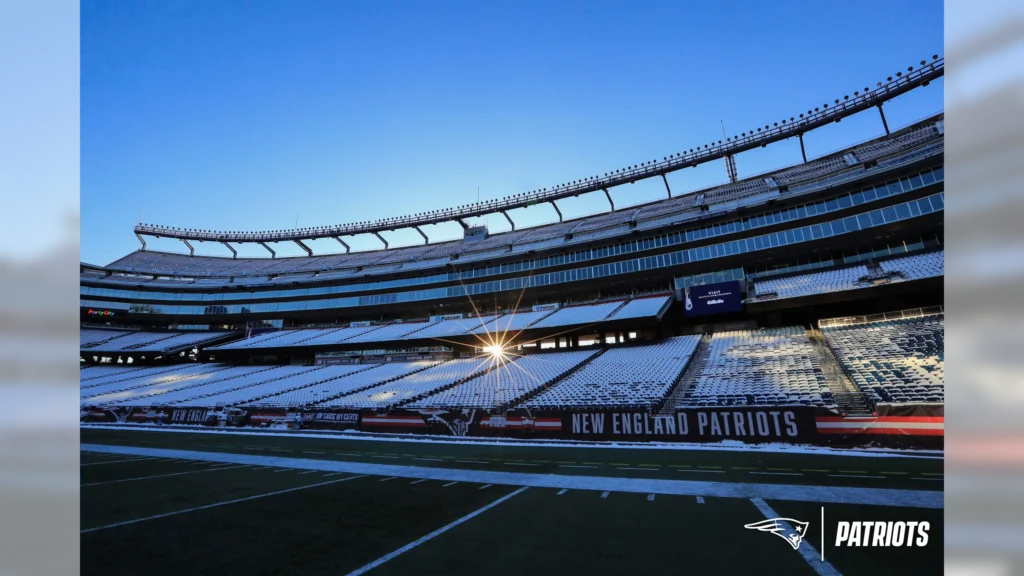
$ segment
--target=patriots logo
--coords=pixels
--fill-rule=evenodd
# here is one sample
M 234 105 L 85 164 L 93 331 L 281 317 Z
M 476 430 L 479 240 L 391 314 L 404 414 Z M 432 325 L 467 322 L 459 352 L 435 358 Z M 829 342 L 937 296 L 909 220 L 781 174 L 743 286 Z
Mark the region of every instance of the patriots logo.
M 750 529 L 772 533 L 784 539 L 791 545 L 794 550 L 798 549 L 806 533 L 809 523 L 786 518 L 774 518 L 755 523 L 747 524 L 743 527 Z

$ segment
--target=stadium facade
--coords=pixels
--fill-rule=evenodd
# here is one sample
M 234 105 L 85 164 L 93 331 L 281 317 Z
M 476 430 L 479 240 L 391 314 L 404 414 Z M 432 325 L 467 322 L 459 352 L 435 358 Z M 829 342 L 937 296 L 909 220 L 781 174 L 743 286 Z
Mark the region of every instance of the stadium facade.
M 82 419 L 223 425 L 283 423 L 315 428 L 464 435 L 528 436 L 593 440 L 722 440 L 937 445 L 943 431 L 943 317 L 944 123 L 940 114 L 890 132 L 883 104 L 943 76 L 943 59 L 935 58 L 861 93 L 717 143 L 551 188 L 467 206 L 381 221 L 287 231 L 224 232 L 141 224 L 134 229 L 143 247 L 106 266 L 81 265 Z M 737 177 L 735 155 L 788 138 L 802 138 L 805 133 L 857 113 L 878 113 L 887 135 L 790 167 L 743 179 Z M 609 212 L 518 230 L 508 210 L 549 202 L 581 194 L 606 195 Z M 729 184 L 675 196 L 664 174 L 719 159 L 725 163 Z M 665 200 L 616 209 L 612 189 L 647 177 L 664 180 Z M 447 220 L 463 224 L 463 240 L 432 243 L 419 227 Z M 424 245 L 391 249 L 381 233 L 411 227 L 423 235 Z M 503 213 L 513 230 L 494 234 L 465 220 L 489 213 Z M 145 237 L 179 238 L 189 254 L 148 251 Z M 361 234 L 376 235 L 384 249 L 352 253 L 344 239 Z M 335 237 L 344 253 L 313 255 L 305 240 Z M 191 242 L 223 242 L 231 257 L 195 256 Z M 269 250 L 267 258 L 238 258 L 232 243 L 257 243 Z M 277 258 L 271 242 L 299 244 L 307 256 Z

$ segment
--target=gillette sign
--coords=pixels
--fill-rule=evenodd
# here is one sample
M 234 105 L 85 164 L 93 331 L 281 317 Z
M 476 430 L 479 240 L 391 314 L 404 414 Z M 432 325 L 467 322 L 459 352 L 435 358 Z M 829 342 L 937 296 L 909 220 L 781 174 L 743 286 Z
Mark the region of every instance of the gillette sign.
M 742 299 L 739 280 L 683 288 L 681 296 L 685 311 L 687 316 L 694 316 L 742 311 Z

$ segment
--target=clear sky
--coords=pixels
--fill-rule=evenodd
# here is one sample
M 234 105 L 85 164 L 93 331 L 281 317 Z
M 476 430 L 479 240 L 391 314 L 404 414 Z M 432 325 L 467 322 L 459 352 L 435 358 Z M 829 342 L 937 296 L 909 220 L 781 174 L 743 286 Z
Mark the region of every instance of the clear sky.
M 224 230 L 281 229 L 369 220 L 470 203 L 519 193 L 655 159 L 722 138 L 722 121 L 729 136 L 786 118 L 854 92 L 943 51 L 942 3 L 934 0 L 823 2 L 549 2 L 229 1 L 81 2 L 81 258 L 104 265 L 140 247 L 131 230 L 138 220 L 174 226 Z M 806 142 L 811 157 L 884 133 L 877 114 L 866 113 L 808 135 Z M 900 126 L 942 110 L 942 81 L 886 105 L 890 127 Z M 737 157 L 741 177 L 800 162 L 799 143 L 794 139 Z M 668 176 L 675 193 L 726 182 L 725 164 L 717 162 Z M 660 179 L 612 190 L 617 207 L 663 198 Z M 606 210 L 608 204 L 602 194 L 561 202 L 566 218 Z M 557 217 L 548 205 L 512 213 L 521 226 L 552 221 Z M 433 241 L 460 236 L 457 223 L 424 228 Z M 414 231 L 386 233 L 392 246 L 422 242 Z M 148 241 L 151 249 L 186 251 L 180 241 Z M 380 243 L 374 237 L 351 239 L 352 249 L 376 249 Z M 311 243 L 315 253 L 336 252 L 341 246 L 331 240 Z M 198 253 L 229 255 L 223 245 L 196 245 Z M 487 220 L 492 232 L 509 228 L 500 214 Z M 278 255 L 301 254 L 293 244 L 279 244 Z M 246 246 L 239 255 L 266 255 L 261 247 Z

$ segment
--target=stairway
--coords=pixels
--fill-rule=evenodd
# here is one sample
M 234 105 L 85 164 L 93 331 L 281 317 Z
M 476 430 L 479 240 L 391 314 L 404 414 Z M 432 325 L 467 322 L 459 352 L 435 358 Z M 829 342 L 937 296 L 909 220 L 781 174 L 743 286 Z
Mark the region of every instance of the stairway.
M 845 372 L 820 331 L 812 326 L 807 333 L 816 351 L 826 382 L 833 394 L 840 412 L 850 416 L 870 416 L 874 411 L 870 403 Z
M 695 380 L 701 373 L 708 360 L 710 348 L 709 346 L 711 334 L 704 334 L 694 352 L 689 365 L 682 375 L 678 383 L 669 395 L 659 411 L 659 415 L 674 415 L 679 401 L 688 394 Z

